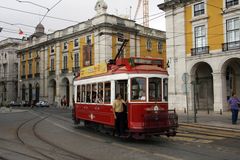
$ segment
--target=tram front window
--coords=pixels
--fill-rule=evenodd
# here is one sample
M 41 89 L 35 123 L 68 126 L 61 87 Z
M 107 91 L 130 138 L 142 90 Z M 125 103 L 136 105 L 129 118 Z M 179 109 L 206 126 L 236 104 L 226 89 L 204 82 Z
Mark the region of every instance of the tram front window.
M 168 79 L 166 78 L 164 79 L 163 80 L 163 99 L 164 101 L 168 101 Z
M 161 96 L 162 98 L 161 92 L 162 94 L 162 88 L 161 84 L 162 84 L 161 78 L 149 78 L 149 101 L 161 101 Z
M 131 100 L 135 100 L 146 101 L 146 80 L 145 78 L 141 78 L 137 77 L 139 78 L 132 78 L 131 81 Z

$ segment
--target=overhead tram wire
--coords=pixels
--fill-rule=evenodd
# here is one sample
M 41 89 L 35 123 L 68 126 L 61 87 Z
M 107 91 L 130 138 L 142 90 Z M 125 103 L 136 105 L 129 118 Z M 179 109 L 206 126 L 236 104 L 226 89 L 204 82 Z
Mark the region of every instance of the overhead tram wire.
M 55 4 L 49 9 L 48 9 L 46 13 L 43 17 L 40 22 L 41 23 L 50 11 L 59 4 L 62 0 L 60 0 Z
M 0 5 L 0 9 L 1 8 L 14 11 L 28 14 L 39 16 L 41 16 L 41 17 L 45 15 L 37 13 L 34 12 L 26 11 L 18 9 L 11 8 L 3 6 Z M 60 20 L 73 23 L 80 23 L 78 21 L 67 19 L 57 17 L 49 16 L 46 15 L 45 17 L 54 19 L 59 20 Z

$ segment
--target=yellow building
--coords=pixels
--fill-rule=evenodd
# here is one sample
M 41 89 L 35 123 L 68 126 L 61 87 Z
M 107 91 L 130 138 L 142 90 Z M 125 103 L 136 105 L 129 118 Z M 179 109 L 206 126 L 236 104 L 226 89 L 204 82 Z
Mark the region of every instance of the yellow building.
M 21 81 L 22 99 L 27 101 L 38 100 L 46 100 L 53 104 L 59 104 L 64 95 L 71 106 L 72 102 L 73 93 L 72 88 L 73 81 L 75 76 L 80 70 L 82 68 L 103 62 L 107 62 L 111 59 L 115 57 L 122 43 L 123 39 L 129 39 L 128 43 L 124 49 L 123 53 L 124 57 L 139 57 L 160 58 L 165 59 L 165 32 L 143 26 L 135 23 L 135 21 L 113 15 L 107 14 L 105 9 L 99 8 L 95 8 L 97 15 L 91 19 L 47 35 L 44 34 L 44 27 L 40 24 L 37 26 L 35 35 L 31 36 L 28 42 L 20 46 L 18 53 L 20 55 Z
M 199 110 L 212 110 L 220 112 L 228 108 L 227 100 L 233 91 L 240 97 L 240 22 L 240 7 L 239 0 L 190 0 L 186 1 L 172 0 L 165 0 L 164 3 L 158 5 L 159 9 L 164 10 L 166 14 L 167 59 L 169 63 L 169 104 L 171 108 L 175 108 L 181 110 L 193 109 L 195 108 Z

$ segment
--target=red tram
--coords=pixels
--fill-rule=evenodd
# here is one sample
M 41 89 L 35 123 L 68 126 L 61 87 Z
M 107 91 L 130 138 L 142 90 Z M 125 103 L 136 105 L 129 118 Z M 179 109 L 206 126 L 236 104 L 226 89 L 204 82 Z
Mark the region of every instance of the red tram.
M 160 135 L 175 136 L 178 125 L 178 117 L 175 110 L 168 110 L 168 102 L 167 104 L 168 96 L 168 75 L 166 70 L 162 66 L 163 62 L 161 59 L 131 58 L 126 59 L 120 58 L 111 64 L 100 64 L 96 66 L 89 67 L 82 70 L 79 77 L 74 82 L 74 101 L 73 118 L 75 123 L 77 124 L 81 121 L 101 125 L 109 128 L 114 128 L 115 122 L 112 105 L 116 94 L 120 93 L 125 101 L 127 102 L 126 113 L 126 132 L 129 136 L 136 137 L 142 137 L 156 135 L 156 136 Z

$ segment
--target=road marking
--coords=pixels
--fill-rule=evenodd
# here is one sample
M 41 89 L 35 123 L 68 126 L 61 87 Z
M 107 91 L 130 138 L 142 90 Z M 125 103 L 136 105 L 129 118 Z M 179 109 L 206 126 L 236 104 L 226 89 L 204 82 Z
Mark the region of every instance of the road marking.
M 114 143 L 116 142 L 112 143 L 112 145 L 126 149 L 132 150 L 138 152 L 144 153 L 147 154 L 151 154 L 165 159 L 172 160 L 182 160 L 182 159 L 171 156 L 164 154 L 157 153 L 155 152 L 150 152 L 134 147 L 132 147 L 120 144 L 121 143 Z

